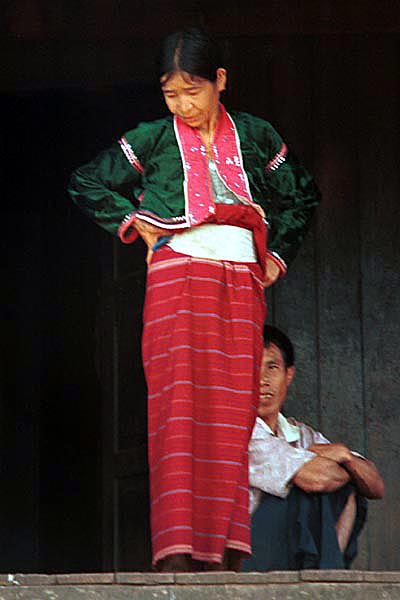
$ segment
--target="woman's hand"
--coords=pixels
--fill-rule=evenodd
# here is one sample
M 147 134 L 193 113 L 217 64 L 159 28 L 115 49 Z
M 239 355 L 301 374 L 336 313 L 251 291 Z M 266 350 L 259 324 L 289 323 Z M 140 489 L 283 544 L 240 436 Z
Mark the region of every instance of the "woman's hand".
M 274 284 L 280 276 L 281 272 L 277 264 L 271 259 L 267 257 L 266 262 L 266 269 L 265 278 L 263 284 L 265 288 L 267 288 Z
M 149 265 L 151 261 L 153 253 L 152 249 L 154 245 L 160 237 L 165 236 L 170 236 L 172 232 L 169 230 L 163 229 L 148 223 L 140 219 L 135 219 L 134 226 L 141 236 L 146 244 L 148 249 L 146 257 L 146 263 Z

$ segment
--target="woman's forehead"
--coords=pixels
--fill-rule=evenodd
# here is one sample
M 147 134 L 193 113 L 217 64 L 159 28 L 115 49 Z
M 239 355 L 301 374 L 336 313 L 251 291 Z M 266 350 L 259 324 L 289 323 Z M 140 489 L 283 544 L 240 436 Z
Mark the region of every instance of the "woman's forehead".
M 162 87 L 169 86 L 177 86 L 182 87 L 187 86 L 200 85 L 207 81 L 200 77 L 189 73 L 184 71 L 176 71 L 164 75 L 160 78 L 160 82 Z

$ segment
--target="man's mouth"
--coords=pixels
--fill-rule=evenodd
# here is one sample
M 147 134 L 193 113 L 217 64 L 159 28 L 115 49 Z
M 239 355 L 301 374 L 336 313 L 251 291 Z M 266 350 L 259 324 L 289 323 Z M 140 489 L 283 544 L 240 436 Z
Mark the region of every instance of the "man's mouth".
M 269 391 L 267 392 L 261 392 L 260 395 L 260 399 L 263 400 L 268 400 L 272 398 L 273 398 L 274 395 L 273 392 Z

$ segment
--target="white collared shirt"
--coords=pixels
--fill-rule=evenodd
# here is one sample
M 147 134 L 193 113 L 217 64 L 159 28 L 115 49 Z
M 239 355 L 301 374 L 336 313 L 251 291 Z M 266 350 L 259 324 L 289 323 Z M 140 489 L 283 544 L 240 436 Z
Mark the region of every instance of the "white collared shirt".
M 306 448 L 315 443 L 326 444 L 330 441 L 320 433 L 308 426 L 291 418 L 287 419 L 281 412 L 278 416 L 277 432 L 276 436 L 267 424 L 258 416 L 256 420 L 249 446 L 249 472 L 250 494 L 250 512 L 254 511 L 258 505 L 262 491 L 282 498 L 286 497 L 290 490 L 292 478 L 304 464 L 317 455 Z
M 317 455 L 306 449 L 313 444 L 327 444 L 331 443 L 323 434 L 292 417 L 287 418 L 279 412 L 277 423 L 277 433 L 275 434 L 261 418 L 257 417 L 249 445 L 249 473 L 250 495 L 250 513 L 254 512 L 259 503 L 262 491 L 282 498 L 286 497 L 290 490 L 292 479 L 302 466 Z M 357 452 L 351 451 L 355 456 L 364 459 L 364 456 Z

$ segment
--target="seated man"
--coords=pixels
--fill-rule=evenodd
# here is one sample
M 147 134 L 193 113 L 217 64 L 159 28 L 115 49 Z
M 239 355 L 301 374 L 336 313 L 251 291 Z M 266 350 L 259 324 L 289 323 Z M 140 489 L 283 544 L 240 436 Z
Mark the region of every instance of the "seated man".
M 245 560 L 242 569 L 248 571 L 349 568 L 357 549 L 356 542 L 366 517 L 366 499 L 383 498 L 384 484 L 374 464 L 340 443 L 331 443 L 320 433 L 292 418 L 286 419 L 280 412 L 295 372 L 293 347 L 289 339 L 275 327 L 264 326 L 264 351 L 262 361 L 260 381 L 260 400 L 258 414 L 249 447 L 249 462 L 252 523 L 252 557 Z

